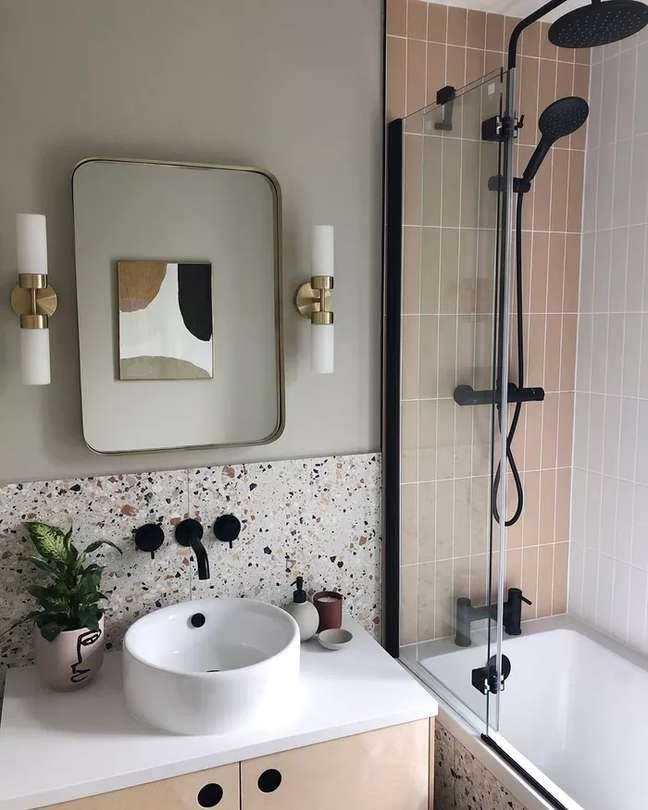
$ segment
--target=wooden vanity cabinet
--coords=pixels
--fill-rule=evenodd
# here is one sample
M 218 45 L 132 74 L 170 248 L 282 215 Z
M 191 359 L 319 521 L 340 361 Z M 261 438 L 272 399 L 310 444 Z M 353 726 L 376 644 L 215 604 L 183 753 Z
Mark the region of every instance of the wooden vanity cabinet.
M 374 810 L 432 810 L 432 792 L 434 721 L 426 719 L 350 736 L 186 775 L 70 802 L 51 806 L 51 810 L 186 810 L 204 807 L 216 807 L 220 810 L 322 810 L 337 808 L 370 808 Z
M 430 722 L 423 720 L 241 762 L 241 810 L 332 810 L 336 808 L 365 808 L 373 810 L 427 810 L 432 805 L 429 798 Z

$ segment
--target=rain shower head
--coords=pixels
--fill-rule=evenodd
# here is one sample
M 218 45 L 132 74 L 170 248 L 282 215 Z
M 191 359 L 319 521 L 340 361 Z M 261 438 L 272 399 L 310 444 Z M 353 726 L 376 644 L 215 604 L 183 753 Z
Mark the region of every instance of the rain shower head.
M 589 107 L 586 101 L 579 97 L 565 97 L 550 104 L 541 114 L 538 125 L 542 136 L 525 170 L 522 179 L 529 184 L 534 178 L 549 150 L 558 139 L 569 135 L 581 127 L 585 122 L 589 113 Z
M 549 40 L 556 46 L 567 48 L 586 48 L 604 45 L 615 42 L 635 34 L 648 24 L 648 6 L 638 0 L 593 0 L 589 4 L 569 12 L 554 22 L 551 26 L 548 33 Z

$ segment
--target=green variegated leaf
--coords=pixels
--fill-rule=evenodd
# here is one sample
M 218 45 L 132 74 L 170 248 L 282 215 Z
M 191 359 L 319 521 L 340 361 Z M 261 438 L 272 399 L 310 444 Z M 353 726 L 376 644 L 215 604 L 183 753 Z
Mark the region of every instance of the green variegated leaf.
M 65 533 L 61 529 L 39 522 L 26 522 L 25 525 L 29 533 L 31 541 L 39 554 L 45 559 L 64 561 L 68 558 L 68 547 Z
M 31 556 L 23 556 L 19 558 L 24 562 L 28 562 L 51 576 L 55 576 L 57 572 L 57 568 L 53 566 L 51 561 L 45 560 L 39 557 Z
M 111 541 L 105 540 L 99 540 L 91 543 L 84 549 L 84 553 L 87 554 L 92 552 L 96 550 L 105 545 L 112 547 L 116 550 L 121 554 L 122 552 L 121 548 Z

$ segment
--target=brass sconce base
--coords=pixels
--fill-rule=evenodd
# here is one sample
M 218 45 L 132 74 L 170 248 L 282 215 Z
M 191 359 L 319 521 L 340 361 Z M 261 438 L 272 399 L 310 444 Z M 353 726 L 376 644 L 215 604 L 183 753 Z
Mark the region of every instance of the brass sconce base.
M 330 276 L 313 276 L 309 282 L 305 282 L 298 288 L 295 298 L 295 305 L 301 316 L 310 318 L 313 324 L 324 325 L 333 323 L 333 313 L 330 309 L 331 299 L 331 292 L 334 286 L 334 278 Z
M 14 287 L 11 293 L 10 303 L 14 313 L 20 317 L 21 327 L 30 329 L 48 328 L 48 318 L 55 313 L 58 303 L 57 295 L 54 289 L 47 285 L 47 276 L 40 274 L 20 274 L 19 279 L 19 284 Z

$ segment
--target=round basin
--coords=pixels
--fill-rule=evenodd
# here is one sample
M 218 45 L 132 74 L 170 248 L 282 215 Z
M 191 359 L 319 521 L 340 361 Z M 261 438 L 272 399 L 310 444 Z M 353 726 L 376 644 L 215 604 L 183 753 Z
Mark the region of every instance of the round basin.
M 124 638 L 123 679 L 126 704 L 132 714 L 150 724 L 167 731 L 183 734 L 216 734 L 267 723 L 293 699 L 299 673 L 300 640 L 298 626 L 294 619 L 283 609 L 258 601 L 247 599 L 224 598 L 191 601 L 160 609 L 137 620 L 128 630 Z

